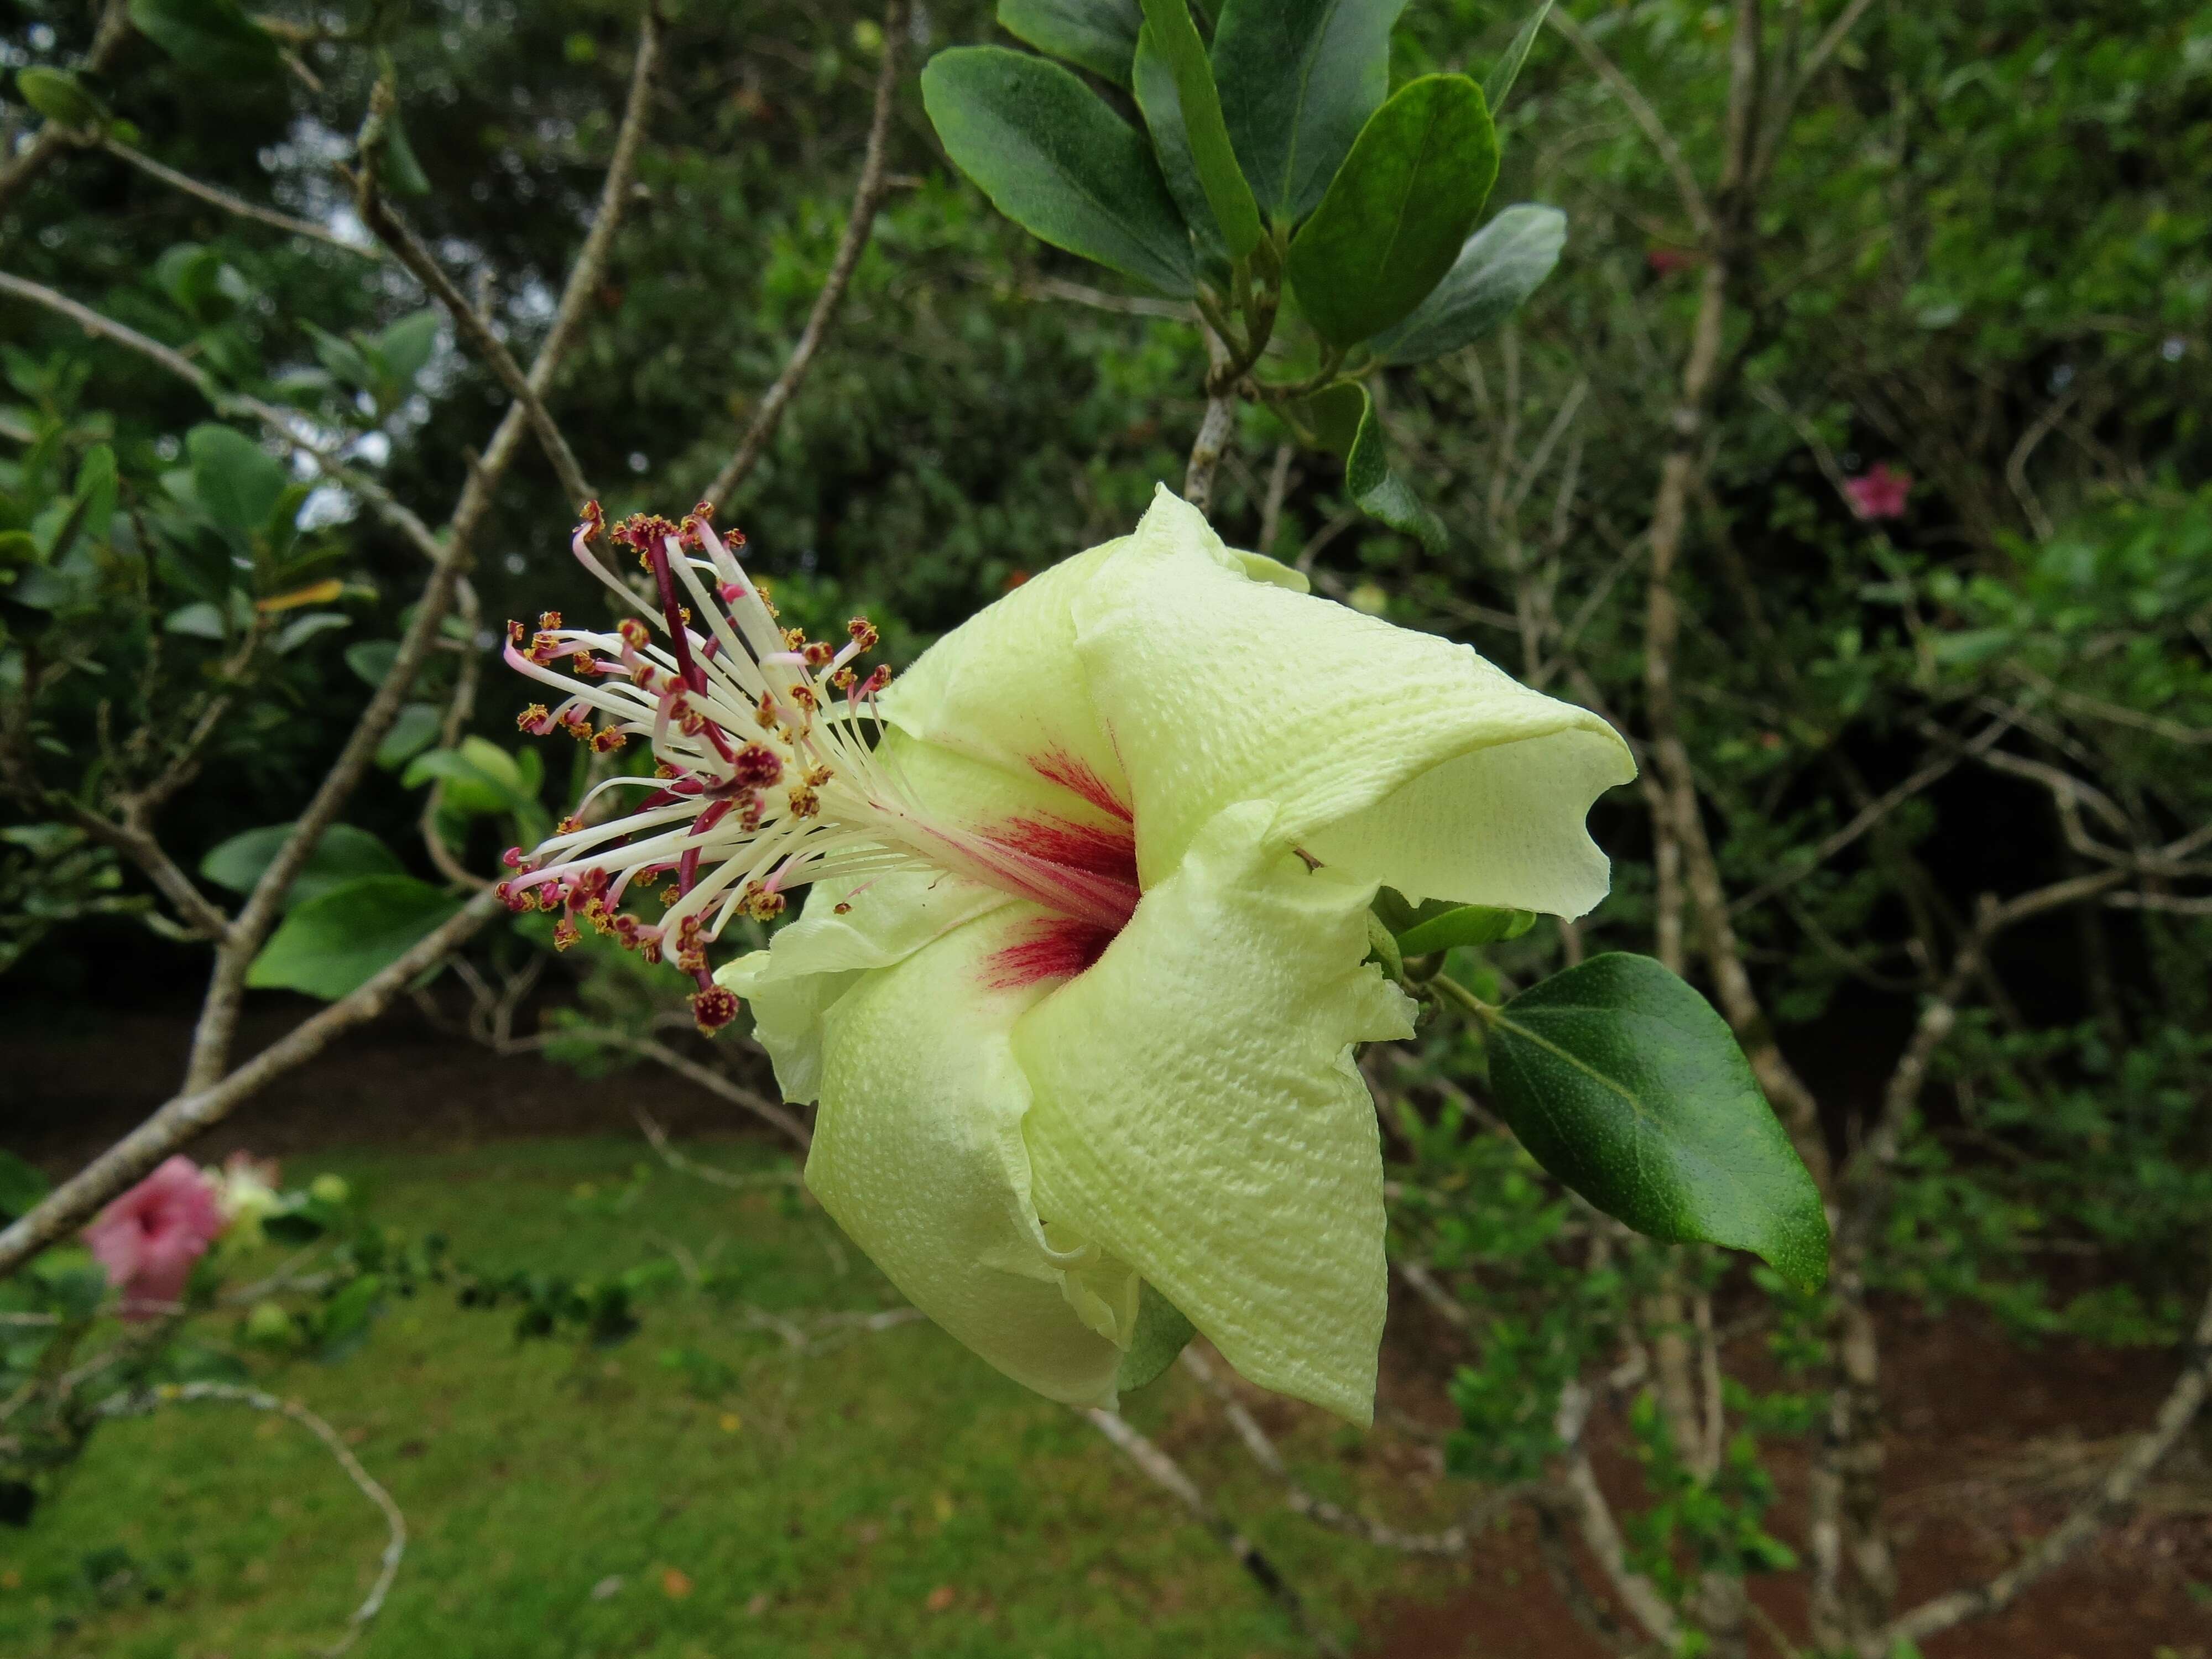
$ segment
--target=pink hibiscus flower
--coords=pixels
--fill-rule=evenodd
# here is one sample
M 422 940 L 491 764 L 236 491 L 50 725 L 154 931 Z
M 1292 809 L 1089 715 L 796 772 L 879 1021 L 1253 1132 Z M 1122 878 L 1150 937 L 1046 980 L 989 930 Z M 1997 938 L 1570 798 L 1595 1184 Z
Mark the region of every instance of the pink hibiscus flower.
M 1912 483 L 1911 475 L 1882 461 L 1863 474 L 1845 480 L 1844 489 L 1855 514 L 1863 520 L 1896 520 L 1903 516 Z
M 188 1158 L 173 1155 L 132 1188 L 110 1204 L 84 1232 L 84 1239 L 121 1296 L 125 1320 L 154 1319 L 180 1300 L 193 1266 L 226 1225 L 213 1186 Z

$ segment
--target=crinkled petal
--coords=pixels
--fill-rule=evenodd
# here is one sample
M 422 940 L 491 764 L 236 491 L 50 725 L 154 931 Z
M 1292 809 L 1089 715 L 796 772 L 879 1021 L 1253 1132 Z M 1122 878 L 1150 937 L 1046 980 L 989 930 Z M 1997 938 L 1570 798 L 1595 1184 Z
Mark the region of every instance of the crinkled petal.
M 1001 891 L 948 874 L 921 871 L 899 871 L 872 877 L 823 883 L 808 890 L 802 916 L 778 931 L 769 950 L 752 952 L 720 969 L 715 979 L 751 1006 L 757 1038 L 769 1052 L 785 1098 L 797 1103 L 812 1103 L 821 1093 L 823 1018 L 866 972 L 901 962 L 953 928 L 1012 902 Z
M 1118 759 L 1094 710 L 1075 645 L 1073 601 L 1127 544 L 1124 538 L 1091 549 L 1042 571 L 943 637 L 894 682 L 879 703 L 886 720 L 901 732 L 1016 774 L 1054 777 L 1079 794 L 1127 799 Z
M 1229 804 L 1255 799 L 1279 803 L 1279 834 L 1331 865 L 1396 887 L 1413 899 L 1437 897 L 1579 915 L 1605 895 L 1608 866 L 1582 822 L 1596 794 L 1635 775 L 1626 745 L 1598 715 L 1523 688 L 1467 647 L 1252 577 L 1249 556 L 1227 550 L 1195 511 L 1163 489 L 1133 537 L 1070 596 L 1091 700 L 1129 780 L 1138 830 L 1139 870 L 1147 888 L 1171 871 L 1202 824 Z
M 887 969 L 863 973 L 826 1012 L 819 1112 L 805 1178 L 830 1213 L 916 1306 L 1003 1372 L 1048 1397 L 1079 1405 L 1112 1404 L 1115 1373 L 1138 1310 L 1135 1275 L 1070 1230 L 1058 1227 L 1049 1243 L 1037 1218 L 1021 1126 L 1031 1094 L 1010 1048 L 1012 1025 L 1053 981 L 1010 987 L 994 958 L 1042 915 L 1034 906 L 1010 903 L 962 925 Z
M 1408 1001 L 1364 960 L 1372 883 L 1308 866 L 1285 848 L 1272 803 L 1233 805 L 1201 829 L 1179 866 L 1147 892 L 1131 921 L 1091 969 L 1036 1005 L 1015 1029 L 1014 1048 L 1036 1098 L 1024 1130 L 1044 1215 L 1096 1242 L 1152 1283 L 1249 1379 L 1364 1423 L 1371 1419 L 1376 1355 L 1386 1304 L 1381 1157 L 1372 1101 L 1349 1051 L 1354 1042 L 1411 1035 Z

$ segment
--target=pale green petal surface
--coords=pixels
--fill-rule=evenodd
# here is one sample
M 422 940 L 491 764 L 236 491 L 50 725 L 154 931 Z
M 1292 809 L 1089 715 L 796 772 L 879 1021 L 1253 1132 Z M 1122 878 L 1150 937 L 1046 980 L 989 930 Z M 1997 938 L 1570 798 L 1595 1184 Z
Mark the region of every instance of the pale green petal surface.
M 945 934 L 891 967 L 866 973 L 826 1012 L 821 1101 L 805 1180 L 827 1211 L 915 1305 L 1006 1374 L 1052 1399 L 1080 1405 L 1111 1405 L 1116 1371 L 1138 1310 L 1135 1275 L 1065 1229 L 1049 1244 L 1036 1217 L 1021 1125 L 1031 1093 L 1011 1049 L 1012 1025 L 1050 985 L 1006 989 L 994 986 L 988 959 L 1043 914 L 1033 906 L 1010 903 Z
M 1163 489 L 1133 537 L 1097 574 L 1072 592 L 1077 641 L 1095 706 L 1131 782 L 1141 874 L 1147 887 L 1172 870 L 1200 826 L 1231 803 L 1264 799 L 1280 805 L 1278 833 L 1331 864 L 1422 898 L 1441 897 L 1578 916 L 1604 896 L 1608 866 L 1582 824 L 1596 794 L 1635 775 L 1626 745 L 1597 714 L 1525 689 L 1465 646 L 1393 625 L 1249 574 L 1249 556 L 1228 550 L 1198 513 Z
M 786 1099 L 800 1104 L 817 1099 L 821 1088 L 823 1017 L 866 971 L 897 963 L 951 929 L 1014 901 L 996 890 L 945 873 L 902 871 L 855 881 L 826 882 L 809 890 L 801 917 L 778 931 L 769 950 L 751 952 L 719 969 L 715 980 L 751 1006 L 757 1038 L 767 1048 Z
M 1121 766 L 1091 705 L 1083 665 L 1076 654 L 1073 599 L 1092 583 L 1127 544 L 1126 539 L 1101 544 L 1045 569 L 945 635 L 895 680 L 879 702 L 886 720 L 909 736 L 1026 776 L 1040 759 L 1062 753 L 1088 767 L 1120 795 Z
M 1093 1240 L 1155 1285 L 1251 1381 L 1323 1406 L 1359 1424 L 1371 1420 L 1376 1355 L 1386 1304 L 1380 1142 L 1370 1097 L 1349 1052 L 1354 1042 L 1410 1036 L 1409 1002 L 1364 960 L 1371 883 L 1307 866 L 1285 848 L 1272 803 L 1249 801 L 1220 812 L 1195 836 L 1181 865 L 1146 893 L 1133 918 L 1093 967 L 1036 1005 L 1016 1026 L 1013 1045 L 1036 1100 L 1024 1128 L 1043 1214 Z

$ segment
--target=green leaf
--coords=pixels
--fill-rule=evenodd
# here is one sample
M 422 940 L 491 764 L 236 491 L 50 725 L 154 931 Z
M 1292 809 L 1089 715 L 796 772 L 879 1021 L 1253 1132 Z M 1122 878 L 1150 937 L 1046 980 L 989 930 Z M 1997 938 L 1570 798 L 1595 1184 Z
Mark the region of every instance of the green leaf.
M 397 106 L 388 112 L 382 128 L 379 175 L 392 194 L 416 198 L 430 193 L 432 186 L 409 140 Z
M 87 129 L 104 125 L 110 117 L 104 105 L 70 72 L 46 68 L 25 68 L 16 74 L 17 90 L 25 102 L 49 119 L 64 127 Z
M 1141 1284 L 1139 1311 L 1130 1346 L 1122 1356 L 1115 1382 L 1118 1391 L 1140 1389 L 1163 1374 L 1196 1334 L 1189 1321 L 1151 1284 Z
M 51 1186 L 45 1176 L 17 1155 L 0 1148 L 0 1220 L 11 1220 L 27 1212 L 46 1196 Z
M 1759 1090 L 1732 1033 L 1701 995 L 1651 957 L 1608 952 L 1523 991 L 1492 1018 L 1486 1033 L 1493 1094 L 1501 1112 L 1537 1162 L 1607 1213 L 1656 1239 L 1707 1242 L 1752 1251 L 1797 1285 L 1816 1287 L 1826 1278 L 1829 1231 L 1820 1194 Z
M 1457 258 L 1439 283 L 1409 315 L 1369 343 L 1379 360 L 1389 365 L 1427 361 L 1473 343 L 1502 324 L 1550 274 L 1558 262 L 1566 234 L 1566 216 L 1553 207 L 1523 204 L 1506 208 L 1465 242 Z
M 430 884 L 402 874 L 362 876 L 294 908 L 250 967 L 246 982 L 255 988 L 289 988 L 331 1001 L 346 995 L 394 962 L 462 908 L 461 901 Z
M 921 78 L 925 107 L 951 157 L 1002 212 L 1040 239 L 1127 275 L 1176 298 L 1194 292 L 1191 242 L 1148 143 L 1071 71 L 1040 58 L 999 48 L 969 47 L 941 52 L 926 66 Z
M 282 61 L 275 39 L 249 18 L 237 0 L 130 0 L 129 16 L 137 29 L 189 71 L 220 79 L 242 79 L 270 76 L 280 71 Z
M 1170 192 L 1203 259 L 1226 270 L 1229 252 L 1200 179 L 1191 150 L 1174 74 L 1145 30 L 1139 35 L 1133 70 L 1134 98 L 1152 140 L 1153 149 Z
M 1503 107 L 1533 45 L 1553 3 L 1553 0 L 1541 0 L 1537 8 L 1523 23 L 1492 68 L 1483 86 L 1488 108 L 1494 118 Z
M 1362 510 L 1389 527 L 1416 537 L 1432 551 L 1441 551 L 1448 538 L 1441 520 L 1389 467 L 1384 437 L 1365 387 L 1356 382 L 1341 382 L 1305 400 L 1302 410 L 1323 445 L 1345 458 L 1346 489 Z
M 441 713 L 435 706 L 415 702 L 404 706 L 376 751 L 375 764 L 390 770 L 409 761 L 437 738 L 441 722 Z
M 441 322 L 440 312 L 429 307 L 402 318 L 385 328 L 374 337 L 374 345 L 384 359 L 386 369 L 402 393 L 412 386 L 434 350 Z
M 1215 32 L 1212 58 L 1227 131 L 1262 209 L 1286 223 L 1301 220 L 1320 202 L 1361 130 L 1389 92 L 1389 37 L 1406 0 L 1224 0 Z
M 1230 255 L 1242 259 L 1257 247 L 1262 234 L 1256 203 L 1231 146 L 1206 49 L 1190 17 L 1187 0 L 1143 0 L 1146 20 L 1139 50 L 1156 52 L 1171 72 L 1178 102 L 1182 132 L 1199 184 Z
M 1131 84 L 1132 64 L 1142 18 L 1138 0 L 999 0 L 996 16 L 999 26 L 1037 50 L 1089 70 L 1125 88 Z
M 283 490 L 288 478 L 283 466 L 242 434 L 227 426 L 204 424 L 192 428 L 185 438 L 194 489 L 201 504 L 219 526 L 243 535 L 264 527 Z
M 537 781 L 517 758 L 482 738 L 471 736 L 456 750 L 438 750 L 416 756 L 402 775 L 404 787 L 414 788 L 434 778 L 444 781 L 443 803 L 449 808 L 468 815 L 488 816 L 526 811 L 537 806 Z M 535 752 L 526 755 L 529 761 L 536 763 Z
M 1519 938 L 1531 929 L 1537 918 L 1533 912 L 1472 905 L 1454 907 L 1423 921 L 1397 936 L 1397 945 L 1404 955 L 1418 956 L 1462 946 L 1479 946 Z
M 348 647 L 343 655 L 348 667 L 360 678 L 372 687 L 380 686 L 389 673 L 398 654 L 399 644 L 398 641 L 363 641 Z
M 298 875 L 285 901 L 289 910 L 363 877 L 402 874 L 402 862 L 374 834 L 352 825 L 331 824 Z M 293 824 L 280 823 L 243 832 L 222 842 L 205 855 L 200 865 L 201 876 L 214 884 L 240 894 L 249 893 L 291 835 Z
M 181 607 L 169 613 L 163 623 L 166 632 L 221 641 L 226 637 L 223 613 L 216 605 L 203 601 Z
M 1410 314 L 1450 270 L 1487 196 L 1498 165 L 1495 137 L 1480 86 L 1465 76 L 1437 75 L 1413 80 L 1389 99 L 1367 123 L 1318 207 L 1290 246 L 1285 269 L 1304 314 L 1324 339 L 1342 347 L 1366 339 Z

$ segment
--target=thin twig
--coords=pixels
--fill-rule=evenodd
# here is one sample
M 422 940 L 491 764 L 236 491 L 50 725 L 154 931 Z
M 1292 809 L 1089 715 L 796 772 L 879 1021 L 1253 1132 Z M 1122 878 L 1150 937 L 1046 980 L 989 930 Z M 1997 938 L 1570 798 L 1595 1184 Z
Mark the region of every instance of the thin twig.
M 349 241 L 324 227 L 245 199 L 170 167 L 111 136 L 101 141 L 100 148 L 160 181 L 236 216 L 260 222 L 295 235 L 306 237 L 374 263 L 380 257 L 376 247 Z
M 1212 1394 L 1254 1461 L 1285 1487 L 1285 1503 L 1295 1512 L 1328 1528 L 1351 1535 L 1373 1546 L 1405 1553 L 1456 1557 L 1469 1551 L 1478 1534 L 1505 1510 L 1530 1497 L 1534 1488 L 1516 1485 L 1485 1494 L 1457 1522 L 1434 1532 L 1412 1533 L 1357 1515 L 1310 1492 L 1295 1480 L 1278 1447 L 1194 1345 L 1182 1351 L 1181 1364 Z
M 1948 1628 L 2003 1610 L 2034 1583 L 2065 1562 L 2132 1504 L 2139 1489 L 2196 1418 L 2212 1389 L 2212 1295 L 2208 1295 L 2185 1353 L 2184 1369 L 2159 1408 L 2152 1424 L 2112 1465 L 2096 1491 L 2010 1567 L 1980 1585 L 1938 1596 L 1897 1619 L 1859 1643 L 1861 1659 L 1881 1659 L 1901 1648 L 1914 1647 Z
M 1180 1465 L 1115 1412 L 1094 1407 L 1085 1409 L 1085 1417 L 1149 1479 L 1177 1498 L 1206 1530 L 1216 1537 L 1258 1584 L 1283 1609 L 1316 1649 L 1328 1659 L 1343 1659 L 1344 1649 L 1313 1620 L 1297 1593 L 1267 1558 L 1234 1524 L 1215 1510 Z
M 320 1650 L 329 1659 L 345 1654 L 381 1609 L 398 1571 L 409 1540 L 404 1516 L 387 1491 L 366 1471 L 337 1431 L 321 1417 L 298 1402 L 250 1388 L 213 1382 L 196 1382 L 112 1397 L 96 1407 L 102 1417 L 118 1418 L 147 1414 L 167 1405 L 214 1401 L 245 1405 L 254 1410 L 281 1414 L 310 1431 L 324 1445 L 353 1483 L 381 1511 L 389 1535 L 380 1558 L 380 1570 L 368 1595 L 350 1616 L 344 1637 Z
M 908 0 L 888 0 L 881 25 L 882 51 L 866 147 L 848 221 L 828 274 L 788 361 L 763 398 L 737 449 L 708 486 L 703 499 L 726 504 L 757 465 L 791 400 L 805 380 L 841 304 L 866 248 L 886 191 L 884 161 L 891 112 L 898 83 L 900 45 L 906 32 Z
M 219 1121 L 263 1086 L 319 1053 L 341 1034 L 380 1014 L 413 978 L 464 942 L 503 907 L 489 893 L 477 896 L 468 905 L 347 997 L 327 1006 L 210 1087 L 176 1096 L 0 1233 L 0 1279 L 11 1274 L 34 1254 L 75 1228 L 106 1202 L 196 1135 Z

